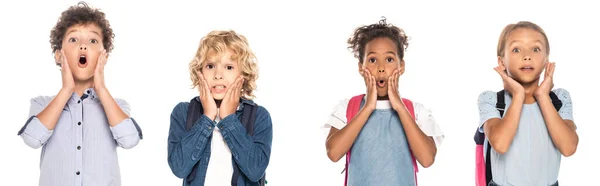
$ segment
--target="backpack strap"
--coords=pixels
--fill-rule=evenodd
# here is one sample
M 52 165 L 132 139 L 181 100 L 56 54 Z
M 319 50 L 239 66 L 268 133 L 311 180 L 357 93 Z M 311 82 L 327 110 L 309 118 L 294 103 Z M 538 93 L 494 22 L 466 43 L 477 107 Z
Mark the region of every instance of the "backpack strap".
M 402 98 L 402 100 L 405 106 L 409 112 L 413 120 L 416 122 L 416 120 L 413 103 L 408 99 Z M 413 162 L 414 172 L 415 180 L 415 184 L 418 185 L 417 177 L 418 169 L 417 163 L 413 153 L 412 152 L 409 148 Z
M 492 177 L 490 156 L 491 152 L 491 148 L 492 148 L 490 143 L 489 140 L 486 144 L 486 156 L 485 154 L 486 162 L 485 160 L 486 166 L 486 183 L 490 183 L 491 180 L 492 182 L 493 177 Z M 506 106 L 505 101 L 505 90 L 502 90 L 497 92 L 497 97 L 496 108 L 499 112 L 501 117 L 503 117 Z
M 198 97 L 194 97 L 196 98 L 191 99 L 189 104 L 188 106 L 186 124 L 186 131 L 190 131 L 195 123 L 199 120 L 200 117 L 203 113 L 203 108 L 200 102 Z M 187 182 L 190 183 L 194 180 L 196 176 L 196 172 L 199 165 L 199 163 L 196 163 L 193 167 L 190 173 L 187 177 Z
M 244 103 L 243 106 L 242 114 L 240 122 L 241 122 L 242 126 L 246 129 L 246 133 L 250 136 L 253 136 L 254 132 L 254 126 L 256 118 L 256 114 L 258 107 L 255 103 Z M 233 163 L 233 169 L 234 171 L 232 177 L 231 182 L 233 186 L 237 186 L 238 184 L 238 180 L 241 175 L 241 171 L 236 163 Z M 265 175 L 263 175 L 263 176 L 258 182 L 260 186 L 263 186 L 265 183 Z
M 552 103 L 556 110 L 559 111 L 562 106 L 562 102 L 558 97 L 553 91 L 550 91 L 550 97 L 552 101 Z
M 361 94 L 351 98 L 348 104 L 346 115 L 347 123 L 351 123 L 349 122 L 356 116 L 360 109 L 361 104 L 365 94 Z M 351 150 L 349 150 L 346 154 L 346 159 L 345 168 L 342 172 L 346 171 L 345 172 L 345 180 L 344 185 L 346 186 L 347 185 L 348 177 L 348 168 L 351 154 Z

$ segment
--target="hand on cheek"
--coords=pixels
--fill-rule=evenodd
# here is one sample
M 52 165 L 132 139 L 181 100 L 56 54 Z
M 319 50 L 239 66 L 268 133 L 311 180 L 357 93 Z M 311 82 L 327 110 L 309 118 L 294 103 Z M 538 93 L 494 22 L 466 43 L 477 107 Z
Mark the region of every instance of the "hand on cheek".
M 225 95 L 222 100 L 220 108 L 219 117 L 222 119 L 230 115 L 235 113 L 239 105 L 241 93 L 241 88 L 242 90 L 244 80 L 243 76 L 238 76 L 232 84 L 227 90 Z
M 204 114 L 205 115 L 212 120 L 214 120 L 216 116 L 217 112 L 217 107 L 213 97 L 210 91 L 210 88 L 206 80 L 200 70 L 198 70 L 197 73 L 199 85 L 198 86 L 199 91 L 200 95 L 200 101 L 202 105 Z

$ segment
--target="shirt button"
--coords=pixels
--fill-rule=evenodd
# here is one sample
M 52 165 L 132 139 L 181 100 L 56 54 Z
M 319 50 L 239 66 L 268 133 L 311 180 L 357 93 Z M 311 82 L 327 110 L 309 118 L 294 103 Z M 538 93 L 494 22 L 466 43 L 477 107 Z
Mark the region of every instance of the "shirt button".
M 87 90 L 88 95 L 90 92 L 90 90 Z
M 79 100 L 77 101 L 78 105 L 81 101 Z
M 80 150 L 81 148 L 81 146 L 77 146 L 77 150 Z
M 80 175 L 80 171 L 78 171 L 77 170 L 76 175 Z
M 78 122 L 78 125 L 81 125 L 81 122 Z

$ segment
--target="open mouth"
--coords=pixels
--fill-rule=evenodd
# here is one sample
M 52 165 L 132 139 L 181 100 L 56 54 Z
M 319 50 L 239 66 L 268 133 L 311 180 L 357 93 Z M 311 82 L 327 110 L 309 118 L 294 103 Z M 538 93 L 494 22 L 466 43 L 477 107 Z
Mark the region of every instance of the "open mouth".
M 377 81 L 377 86 L 380 88 L 384 88 L 386 84 L 386 81 L 382 79 L 381 79 Z
M 82 54 L 81 56 L 80 54 L 78 66 L 81 68 L 85 68 L 87 65 L 87 56 L 84 54 Z
M 225 92 L 227 87 L 225 85 L 219 84 L 220 85 L 216 85 L 212 86 L 212 89 L 213 93 L 221 93 Z
M 85 55 L 81 55 L 79 59 L 79 63 L 81 64 L 85 64 L 87 61 L 86 56 Z
M 528 71 L 532 71 L 535 69 L 533 67 L 529 66 L 523 66 L 525 67 L 521 67 L 520 70 L 530 72 Z

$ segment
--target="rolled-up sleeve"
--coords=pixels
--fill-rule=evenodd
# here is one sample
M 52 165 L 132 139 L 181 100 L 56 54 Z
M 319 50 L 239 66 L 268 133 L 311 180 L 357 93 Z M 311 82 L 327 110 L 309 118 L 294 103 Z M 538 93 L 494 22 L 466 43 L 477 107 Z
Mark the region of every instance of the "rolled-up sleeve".
M 141 129 L 137 123 L 133 118 L 129 117 L 125 119 L 118 124 L 110 128 L 113 136 L 119 146 L 125 149 L 129 149 L 135 147 L 143 137 Z M 129 116 L 130 116 L 130 107 L 128 103 L 124 100 L 116 99 L 117 102 L 121 109 Z
M 29 114 L 29 119 L 25 123 L 18 133 L 19 136 L 21 136 L 25 143 L 29 146 L 36 149 L 46 144 L 47 140 L 52 136 L 53 130 L 50 130 L 44 125 L 41 122 L 36 116 L 38 114 L 47 106 L 47 99 L 52 99 L 42 96 L 38 96 L 40 97 L 33 98 L 29 101 L 31 102 Z

